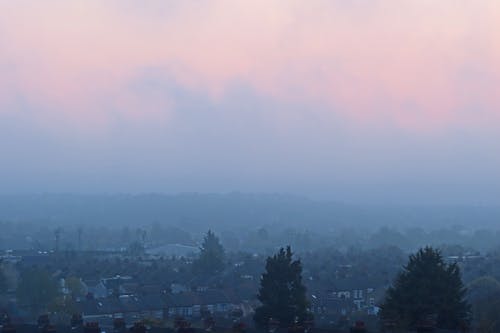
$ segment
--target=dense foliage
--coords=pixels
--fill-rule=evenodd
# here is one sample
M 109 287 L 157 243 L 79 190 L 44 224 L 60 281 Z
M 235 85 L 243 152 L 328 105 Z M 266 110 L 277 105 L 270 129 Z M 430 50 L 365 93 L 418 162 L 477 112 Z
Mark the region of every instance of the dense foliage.
M 0 263 L 0 293 L 5 293 L 3 292 L 7 291 L 8 286 L 7 279 L 5 275 L 3 269 L 1 261 Z
M 29 269 L 22 272 L 17 290 L 17 297 L 21 306 L 34 311 L 46 309 L 50 303 L 54 301 L 58 295 L 58 288 L 57 284 L 46 270 L 37 268 Z
M 225 264 L 225 251 L 218 238 L 210 229 L 205 236 L 200 251 L 201 251 L 198 259 L 195 261 L 194 266 L 195 271 L 202 273 L 215 273 L 220 271 L 224 268 Z
M 285 249 L 281 248 L 278 253 L 267 259 L 266 266 L 266 272 L 262 275 L 258 298 L 262 305 L 256 309 L 254 317 L 257 326 L 264 327 L 268 325 L 270 319 L 278 321 L 281 327 L 289 327 L 296 323 L 301 323 L 311 318 L 308 312 L 308 302 L 306 296 L 306 289 L 302 282 L 302 266 L 300 260 L 293 260 L 293 256 L 290 246 Z
M 382 308 L 381 316 L 383 320 L 393 322 L 397 326 L 404 329 L 415 327 L 431 321 L 436 327 L 446 329 L 455 329 L 468 323 L 470 319 L 470 307 L 465 300 L 466 290 L 461 279 L 459 267 L 455 263 L 446 265 L 439 251 L 427 246 L 411 256 L 407 264 L 397 277 L 392 287 L 388 289 Z

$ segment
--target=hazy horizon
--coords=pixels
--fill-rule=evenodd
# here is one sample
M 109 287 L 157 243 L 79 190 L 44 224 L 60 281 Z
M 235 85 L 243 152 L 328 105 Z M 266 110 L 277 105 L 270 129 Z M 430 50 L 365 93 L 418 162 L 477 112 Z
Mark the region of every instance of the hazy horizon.
M 397 207 L 500 207 L 500 202 L 493 200 L 473 200 L 461 198 L 460 193 L 452 198 L 434 199 L 426 199 L 415 194 L 411 194 L 405 197 L 401 197 L 399 193 L 386 194 L 387 187 L 381 190 L 372 189 L 371 193 L 361 193 L 351 188 L 351 191 L 347 196 L 345 191 L 339 195 L 331 194 L 312 194 L 293 192 L 263 191 L 259 192 L 231 190 L 218 192 L 212 191 L 181 191 L 177 192 L 157 191 L 127 192 L 114 192 L 110 191 L 94 192 L 89 191 L 73 192 L 65 191 L 67 192 L 26 192 L 22 191 L 10 192 L 4 192 L 0 191 L 0 198 L 36 198 L 65 196 L 72 197 L 133 197 L 164 196 L 168 197 L 197 196 L 205 197 L 216 196 L 222 197 L 232 195 L 292 198 L 321 203 L 328 203 L 352 206 Z

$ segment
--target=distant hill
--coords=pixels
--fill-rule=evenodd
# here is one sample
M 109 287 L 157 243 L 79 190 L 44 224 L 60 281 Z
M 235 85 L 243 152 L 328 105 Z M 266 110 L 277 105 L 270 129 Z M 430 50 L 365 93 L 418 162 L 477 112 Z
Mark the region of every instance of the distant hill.
M 114 195 L 47 194 L 41 195 L 0 195 L 0 220 L 11 221 L 34 222 L 38 221 L 50 224 L 123 225 L 139 225 L 157 222 L 162 224 L 181 225 L 186 229 L 195 229 L 201 226 L 205 227 L 230 228 L 236 226 L 253 227 L 263 225 L 275 225 L 301 227 L 312 229 L 337 228 L 344 226 L 375 227 L 386 225 L 415 226 L 433 228 L 455 225 L 463 225 L 469 227 L 497 227 L 500 223 L 500 207 L 446 206 L 409 206 L 349 205 L 332 202 L 311 200 L 305 197 L 277 194 L 245 194 L 241 193 L 211 194 L 186 193 L 176 195 L 154 194 L 128 195 L 124 194 Z

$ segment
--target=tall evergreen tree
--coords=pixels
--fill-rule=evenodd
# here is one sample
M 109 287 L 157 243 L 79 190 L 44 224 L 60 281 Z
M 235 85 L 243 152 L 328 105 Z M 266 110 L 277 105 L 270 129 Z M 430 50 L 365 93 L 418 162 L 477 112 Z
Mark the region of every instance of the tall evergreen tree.
M 446 265 L 439 251 L 429 247 L 425 247 L 409 257 L 409 261 L 397 277 L 392 287 L 388 289 L 385 300 L 382 306 L 381 316 L 384 321 L 389 321 L 402 329 L 414 328 L 425 322 L 432 321 L 437 328 L 448 329 L 455 329 L 470 322 L 470 307 L 465 298 L 466 290 L 461 279 L 459 267 L 455 263 Z
M 46 270 L 38 268 L 33 268 L 21 272 L 20 279 L 17 289 L 17 298 L 20 305 L 30 308 L 33 311 L 45 310 L 49 304 L 55 300 L 59 293 L 58 287 L 57 283 Z
M 308 302 L 306 296 L 306 289 L 302 282 L 302 266 L 300 260 L 293 260 L 293 256 L 290 246 L 285 249 L 281 248 L 277 254 L 267 258 L 266 267 L 266 272 L 262 275 L 258 298 L 262 305 L 257 308 L 253 319 L 258 327 L 266 327 L 271 319 L 278 321 L 281 327 L 289 327 L 297 323 L 302 323 L 313 318 L 308 311 Z
M 5 276 L 1 260 L 0 263 L 0 294 L 1 294 L 7 291 L 8 285 L 6 276 Z
M 194 269 L 198 272 L 205 273 L 215 273 L 222 270 L 225 265 L 225 252 L 223 247 L 220 242 L 218 238 L 210 229 L 205 236 L 201 247 L 200 248 L 200 253 L 199 258 L 195 261 L 194 265 Z

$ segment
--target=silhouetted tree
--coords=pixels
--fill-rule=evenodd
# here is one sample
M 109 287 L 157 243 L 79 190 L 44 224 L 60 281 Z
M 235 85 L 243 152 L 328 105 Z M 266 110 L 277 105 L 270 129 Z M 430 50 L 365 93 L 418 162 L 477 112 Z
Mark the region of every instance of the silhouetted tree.
M 2 262 L 0 260 L 0 294 L 6 292 L 8 287 L 8 284 L 7 279 L 5 275 Z
M 78 251 L 82 251 L 82 243 L 83 231 L 83 227 L 79 226 L 77 229 L 78 245 Z
M 74 276 L 70 276 L 65 279 L 65 283 L 66 287 L 69 291 L 73 299 L 75 299 L 79 297 L 84 296 L 85 289 L 83 284 L 80 279 Z
M 473 310 L 475 328 L 478 333 L 491 333 L 500 332 L 500 322 L 498 315 L 500 312 L 500 282 L 492 276 L 483 276 L 471 282 L 468 286 L 468 300 L 471 302 Z
M 210 229 L 205 236 L 201 247 L 200 248 L 200 254 L 198 259 L 194 263 L 194 267 L 195 271 L 203 273 L 214 273 L 220 271 L 224 268 L 225 264 L 225 252 L 223 247 L 220 243 L 219 239 Z
M 455 329 L 470 322 L 470 307 L 465 298 L 466 290 L 461 279 L 459 267 L 455 263 L 446 265 L 439 251 L 429 247 L 421 249 L 415 254 L 410 256 L 407 264 L 399 274 L 391 287 L 387 291 L 385 300 L 382 306 L 381 316 L 384 321 L 393 323 L 399 328 L 403 329 L 414 328 L 420 325 L 430 325 L 444 329 Z
M 55 252 L 59 252 L 60 248 L 60 243 L 62 231 L 63 231 L 61 227 L 59 227 L 54 230 L 55 248 Z
M 51 302 L 55 300 L 58 295 L 58 289 L 56 281 L 53 280 L 48 272 L 42 269 L 35 268 L 26 270 L 21 273 L 20 281 L 17 290 L 17 297 L 21 305 L 30 307 L 34 311 L 45 309 Z
M 308 311 L 308 302 L 306 296 L 306 289 L 302 282 L 302 266 L 300 260 L 293 260 L 293 255 L 289 246 L 285 249 L 281 248 L 277 254 L 267 258 L 266 267 L 266 272 L 262 275 L 258 298 L 262 305 L 257 308 L 253 319 L 258 327 L 266 327 L 271 320 L 279 323 L 280 327 L 290 327 L 296 324 L 300 324 L 313 318 Z

